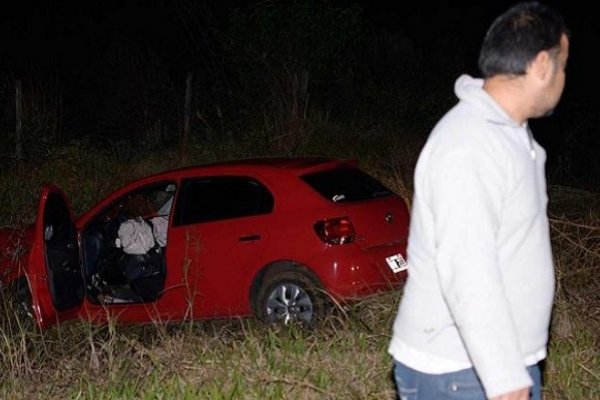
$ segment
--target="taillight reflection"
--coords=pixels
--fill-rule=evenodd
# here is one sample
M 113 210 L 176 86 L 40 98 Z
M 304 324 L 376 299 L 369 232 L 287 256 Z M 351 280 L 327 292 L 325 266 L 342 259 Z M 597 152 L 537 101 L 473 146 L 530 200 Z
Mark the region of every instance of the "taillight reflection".
M 347 217 L 341 217 L 339 218 L 327 219 L 316 222 L 314 226 L 315 231 L 322 241 L 329 244 L 336 245 L 351 243 L 355 240 L 355 230 L 351 220 Z

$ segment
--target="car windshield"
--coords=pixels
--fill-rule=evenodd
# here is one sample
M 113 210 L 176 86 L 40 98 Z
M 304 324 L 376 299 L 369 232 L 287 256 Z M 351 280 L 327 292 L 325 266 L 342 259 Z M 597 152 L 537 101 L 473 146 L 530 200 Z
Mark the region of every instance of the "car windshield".
M 360 201 L 391 195 L 393 192 L 377 180 L 363 171 L 357 168 L 346 167 L 344 168 L 339 168 L 308 174 L 301 177 L 304 181 L 322 196 L 330 201 L 334 203 Z

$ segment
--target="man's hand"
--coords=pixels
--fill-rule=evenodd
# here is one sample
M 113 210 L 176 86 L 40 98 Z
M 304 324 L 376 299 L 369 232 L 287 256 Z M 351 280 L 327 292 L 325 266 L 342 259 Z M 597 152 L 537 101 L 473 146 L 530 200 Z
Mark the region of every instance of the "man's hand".
M 528 387 L 526 388 L 525 388 L 514 391 L 497 396 L 494 397 L 489 400 L 529 400 L 529 398 L 530 388 Z

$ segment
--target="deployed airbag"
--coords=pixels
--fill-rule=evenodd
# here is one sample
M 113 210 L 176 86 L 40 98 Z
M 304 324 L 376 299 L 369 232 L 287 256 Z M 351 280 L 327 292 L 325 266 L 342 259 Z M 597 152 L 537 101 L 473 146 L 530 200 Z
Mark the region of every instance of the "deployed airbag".
M 116 247 L 122 247 L 124 252 L 130 254 L 146 254 L 155 244 L 154 236 L 152 231 L 152 227 L 145 221 L 142 218 L 138 217 L 137 218 L 124 221 L 120 226 L 118 232 L 118 237 L 116 240 Z

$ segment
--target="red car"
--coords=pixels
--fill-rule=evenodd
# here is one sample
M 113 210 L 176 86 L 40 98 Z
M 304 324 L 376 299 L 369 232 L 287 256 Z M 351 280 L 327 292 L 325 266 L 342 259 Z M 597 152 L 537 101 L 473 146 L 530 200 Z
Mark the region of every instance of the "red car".
M 379 291 L 398 287 L 406 278 L 405 255 L 409 215 L 405 201 L 358 167 L 355 161 L 314 158 L 267 158 L 219 163 L 164 172 L 132 182 L 113 193 L 76 219 L 63 193 L 57 187 L 43 187 L 35 224 L 25 231 L 0 229 L 0 273 L 3 283 L 15 288 L 20 300 L 42 328 L 67 319 L 78 318 L 102 323 L 110 319 L 128 323 L 137 323 L 254 315 L 271 322 L 312 321 L 326 311 L 328 300 L 343 301 L 362 298 Z

